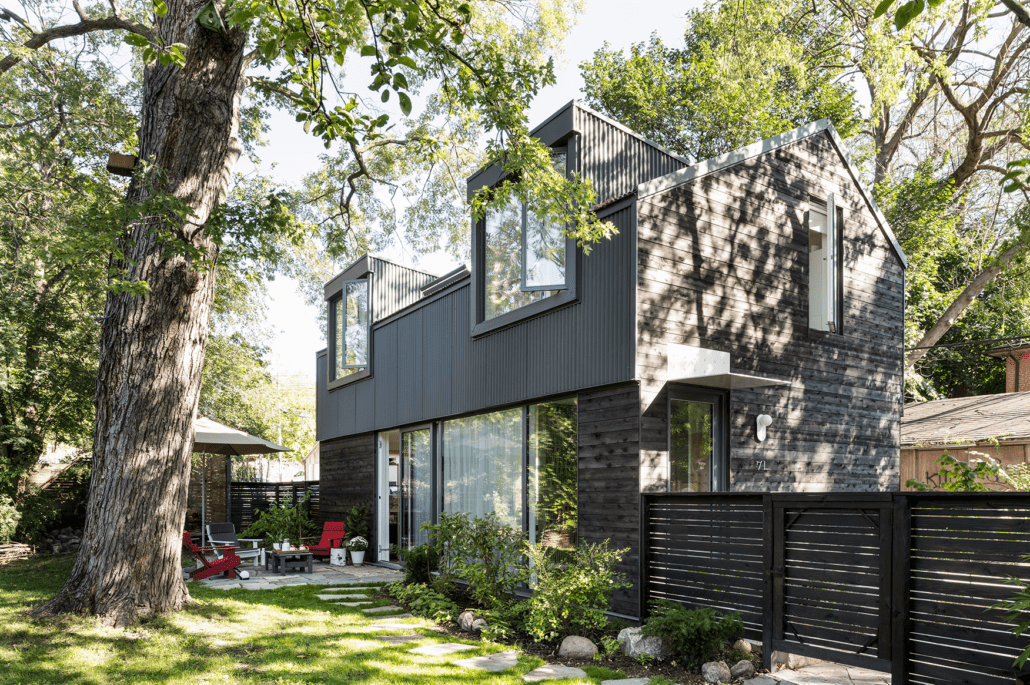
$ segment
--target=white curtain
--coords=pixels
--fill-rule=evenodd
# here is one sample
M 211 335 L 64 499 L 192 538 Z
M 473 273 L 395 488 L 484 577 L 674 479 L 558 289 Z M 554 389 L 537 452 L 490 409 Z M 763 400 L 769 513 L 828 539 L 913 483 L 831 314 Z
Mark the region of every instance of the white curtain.
M 523 490 L 522 409 L 513 409 L 494 413 L 444 422 L 443 469 L 443 510 L 449 513 L 467 513 L 474 517 L 478 517 L 494 511 L 501 522 L 519 530 L 523 529 Z

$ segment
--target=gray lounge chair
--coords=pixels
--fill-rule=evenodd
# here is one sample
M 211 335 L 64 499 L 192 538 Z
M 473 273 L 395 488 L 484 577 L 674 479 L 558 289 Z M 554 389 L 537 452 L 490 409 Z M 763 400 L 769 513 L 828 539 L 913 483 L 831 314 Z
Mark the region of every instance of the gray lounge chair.
M 236 535 L 234 523 L 226 523 L 214 523 L 206 525 L 207 538 L 210 545 L 214 547 L 232 547 L 235 554 L 243 560 L 252 559 L 255 565 L 259 564 L 262 550 L 257 548 L 241 548 L 240 541 Z M 247 538 L 247 542 L 254 541 Z

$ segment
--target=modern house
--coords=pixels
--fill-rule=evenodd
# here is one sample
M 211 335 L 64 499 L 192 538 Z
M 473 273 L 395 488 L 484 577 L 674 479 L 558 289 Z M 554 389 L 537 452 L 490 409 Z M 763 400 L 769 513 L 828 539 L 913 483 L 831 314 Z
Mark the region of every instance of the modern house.
M 388 561 L 392 544 L 413 545 L 425 539 L 418 526 L 441 512 L 495 513 L 542 544 L 558 547 L 603 539 L 628 549 L 620 571 L 638 580 L 641 493 L 647 491 L 870 491 L 899 488 L 899 423 L 902 406 L 904 257 L 886 221 L 860 183 L 832 126 L 824 120 L 695 165 L 577 102 L 569 103 L 532 132 L 553 150 L 556 166 L 591 180 L 599 198 L 595 213 L 619 230 L 586 253 L 520 204 L 499 207 L 472 226 L 471 264 L 439 277 L 373 256 L 363 257 L 326 285 L 330 346 L 317 357 L 317 434 L 321 447 L 321 508 L 327 521 L 359 503 L 374 511 L 372 557 Z M 612 609 L 631 618 L 640 615 L 639 587 L 617 592 Z M 501 171 L 494 165 L 468 178 L 468 193 L 499 182 Z
M 994 458 L 1003 466 L 1030 463 L 1030 342 L 1023 341 L 1002 345 L 989 350 L 985 354 L 1006 361 L 1006 391 L 1002 393 L 938 400 L 907 405 L 901 426 L 901 482 L 903 490 L 907 481 L 914 478 L 923 482 L 940 480 L 937 475 L 942 467 L 936 461 L 945 453 L 963 461 L 986 457 Z M 1004 481 L 986 482 L 993 489 L 1013 489 Z

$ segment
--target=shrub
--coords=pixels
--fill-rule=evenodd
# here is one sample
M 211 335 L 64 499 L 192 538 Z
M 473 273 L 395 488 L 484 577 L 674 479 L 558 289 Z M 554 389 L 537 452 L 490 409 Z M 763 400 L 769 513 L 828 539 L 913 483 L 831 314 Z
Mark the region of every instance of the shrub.
M 489 608 L 497 609 L 511 602 L 514 590 L 527 577 L 523 559 L 526 543 L 526 533 L 504 525 L 492 511 L 481 518 L 472 518 L 466 513 L 441 513 L 438 524 L 424 523 L 421 528 L 429 533 L 431 543 L 439 550 L 440 577 L 437 588 L 445 591 L 452 587 L 458 577 L 467 583 L 469 592 L 476 601 Z
M 488 610 L 476 613 L 477 617 L 481 617 L 487 621 L 487 627 L 482 630 L 481 634 L 485 639 L 496 642 L 512 642 L 517 631 L 525 630 L 525 621 L 529 608 L 528 602 L 516 601 L 494 610 Z
M 424 584 L 429 585 L 433 583 L 432 573 L 438 569 L 438 555 L 434 547 L 424 544 L 408 549 L 404 549 L 396 546 L 393 548 L 404 564 L 405 583 L 409 585 L 416 584 Z
M 344 525 L 346 533 L 349 537 L 363 537 L 367 538 L 369 533 L 368 520 L 369 513 L 367 507 L 363 506 L 354 506 L 349 509 L 346 514 Z
M 627 550 L 609 549 L 607 542 L 600 544 L 582 544 L 569 555 L 555 556 L 542 546 L 528 544 L 527 551 L 534 581 L 534 594 L 528 602 L 529 611 L 525 624 L 526 630 L 538 640 L 553 641 L 564 636 L 596 628 L 606 623 L 605 613 L 610 606 L 612 590 L 631 586 L 625 578 L 615 572 L 615 567 Z M 559 563 L 559 559 L 566 559 L 565 563 Z
M 259 512 L 257 520 L 238 536 L 242 538 L 251 538 L 264 537 L 266 547 L 270 549 L 272 544 L 287 538 L 291 538 L 299 544 L 300 538 L 311 535 L 317 531 L 318 527 L 310 518 L 306 505 L 310 497 L 310 493 L 306 493 L 303 499 L 291 507 L 273 503 L 265 510 Z
M 6 495 L 0 495 L 0 542 L 8 542 L 14 537 L 21 515 L 10 497 Z
M 423 584 L 410 585 L 402 582 L 389 584 L 386 589 L 390 595 L 408 606 L 413 614 L 425 617 L 438 622 L 455 622 L 460 611 L 458 605 L 436 590 Z
M 19 541 L 29 543 L 39 540 L 58 516 L 60 508 L 51 495 L 34 486 L 27 492 L 22 494 L 17 504 L 20 516 L 14 538 Z
M 743 633 L 743 627 L 738 613 L 731 613 L 720 617 L 715 610 L 709 608 L 689 609 L 679 604 L 666 600 L 660 600 L 652 605 L 652 613 L 642 631 L 642 635 L 657 636 L 667 640 L 672 650 L 690 666 L 697 668 L 722 647 L 723 640 L 733 639 Z

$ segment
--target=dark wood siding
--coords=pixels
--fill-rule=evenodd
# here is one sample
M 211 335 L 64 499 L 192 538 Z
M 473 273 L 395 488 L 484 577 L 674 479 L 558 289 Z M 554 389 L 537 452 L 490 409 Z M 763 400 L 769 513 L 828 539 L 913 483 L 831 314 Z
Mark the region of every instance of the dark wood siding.
M 665 343 L 677 343 L 730 352 L 732 371 L 789 380 L 791 386 L 732 391 L 730 402 L 730 478 L 732 490 L 875 490 L 899 487 L 899 425 L 902 396 L 903 269 L 825 133 L 821 133 L 639 201 L 637 374 L 642 383 L 641 456 L 644 489 L 665 489 L 667 449 L 667 407 L 665 387 Z M 810 195 L 823 198 L 832 191 L 844 217 L 844 333 L 841 337 L 808 330 L 808 237 L 806 215 Z M 774 418 L 766 443 L 755 440 L 755 417 L 765 412 Z
M 366 506 L 369 511 L 368 523 L 371 533 L 370 544 L 376 540 L 374 526 L 375 498 L 375 437 L 372 432 L 345 438 L 322 441 L 320 445 L 321 468 L 319 486 L 319 522 L 334 521 L 345 522 L 346 511 L 355 506 Z
M 613 596 L 612 611 L 631 616 L 639 616 L 639 520 L 640 492 L 639 481 L 640 463 L 639 448 L 640 410 L 638 385 L 634 384 L 578 396 L 579 482 L 579 538 L 584 542 L 601 542 L 609 538 L 612 546 L 629 549 L 618 568 L 633 583 L 633 587 L 616 591 Z

